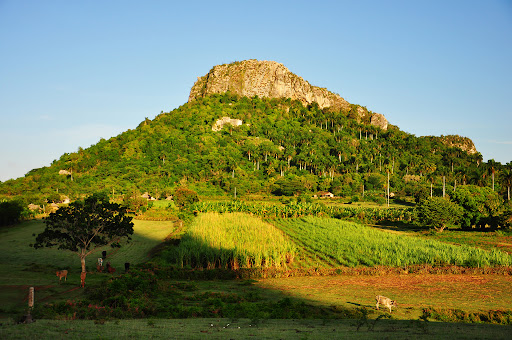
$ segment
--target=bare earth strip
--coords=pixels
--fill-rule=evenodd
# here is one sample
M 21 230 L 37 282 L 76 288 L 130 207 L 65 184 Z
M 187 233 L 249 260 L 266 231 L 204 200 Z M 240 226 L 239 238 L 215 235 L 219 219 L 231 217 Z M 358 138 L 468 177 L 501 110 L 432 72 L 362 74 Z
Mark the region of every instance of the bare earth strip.
M 505 275 L 428 275 L 393 275 L 371 276 L 333 276 L 311 277 L 296 277 L 276 279 L 262 279 L 255 284 L 266 289 L 278 290 L 289 296 L 304 299 L 310 303 L 327 306 L 360 307 L 375 308 L 375 295 L 383 295 L 398 301 L 399 307 L 393 311 L 393 316 L 400 319 L 406 319 L 417 318 L 421 313 L 421 309 L 428 307 L 463 309 L 469 311 L 500 310 L 510 310 L 512 305 L 512 277 Z

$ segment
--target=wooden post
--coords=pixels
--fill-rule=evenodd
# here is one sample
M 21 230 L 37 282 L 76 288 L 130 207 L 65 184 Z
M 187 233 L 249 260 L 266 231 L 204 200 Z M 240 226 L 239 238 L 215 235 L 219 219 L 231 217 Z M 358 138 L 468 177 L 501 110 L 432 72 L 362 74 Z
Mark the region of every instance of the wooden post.
M 29 314 L 31 309 L 32 310 L 34 306 L 34 287 L 29 287 L 28 305 L 29 309 Z

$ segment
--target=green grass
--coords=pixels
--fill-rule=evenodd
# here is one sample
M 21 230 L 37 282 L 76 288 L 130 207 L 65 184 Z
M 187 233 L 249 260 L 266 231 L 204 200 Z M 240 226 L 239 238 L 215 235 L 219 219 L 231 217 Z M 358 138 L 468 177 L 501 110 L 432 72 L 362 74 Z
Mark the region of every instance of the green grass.
M 40 284 L 55 284 L 55 270 L 62 269 L 68 269 L 71 275 L 78 274 L 81 270 L 79 257 L 74 253 L 53 248 L 34 249 L 29 245 L 35 241 L 35 236 L 44 230 L 45 224 L 39 220 L 33 220 L 8 228 L 2 229 L 0 233 L 0 252 L 3 258 L 0 264 L 0 285 L 29 285 L 36 281 Z M 113 266 L 123 270 L 125 261 L 135 264 L 147 261 L 149 251 L 163 240 L 174 228 L 172 222 L 166 222 L 134 221 L 134 232 L 131 243 L 124 244 L 121 248 L 115 249 L 108 247 L 102 248 L 87 257 L 86 262 L 89 271 L 94 271 L 97 258 L 101 256 L 102 249 L 107 251 L 107 259 Z M 12 275 L 15 271 L 16 275 Z
M 183 266 L 207 268 L 233 268 L 272 267 L 281 267 L 294 258 L 295 247 L 280 230 L 256 217 L 241 213 L 230 213 L 222 214 L 211 212 L 200 214 L 194 221 L 182 239 L 178 247 L 173 247 L 161 255 L 168 261 Z
M 487 251 L 477 248 L 463 245 L 457 246 L 437 241 L 395 234 L 362 225 L 357 223 L 325 218 L 304 217 L 299 219 L 280 219 L 272 222 L 288 234 L 311 256 L 316 256 L 320 261 L 329 266 L 335 265 L 352 266 L 371 266 L 380 265 L 397 267 L 420 264 L 443 265 L 448 264 L 475 267 L 501 265 L 510 266 L 512 262 L 512 256 L 494 249 Z
M 448 243 L 459 245 L 468 245 L 488 250 L 499 250 L 507 253 L 512 254 L 512 232 L 476 231 L 465 231 L 456 229 L 440 233 L 429 233 L 423 236 L 429 239 L 433 239 Z
M 445 339 L 449 338 L 458 339 L 510 339 L 510 326 L 503 326 L 484 324 L 469 324 L 462 327 L 458 324 L 434 322 L 390 320 L 381 320 L 360 325 L 352 320 L 262 320 L 210 318 L 208 319 L 187 319 L 167 320 L 163 319 L 107 321 L 102 324 L 91 321 L 77 320 L 73 321 L 41 320 L 31 324 L 20 324 L 16 325 L 11 322 L 3 322 L 0 326 L 0 339 L 132 339 L 136 338 L 147 339 L 263 339 L 325 339 L 332 338 L 355 339 L 381 339 L 386 336 L 395 339 Z
M 263 316 L 250 319 L 224 319 L 220 316 L 214 319 L 163 320 L 159 319 L 107 321 L 103 324 L 77 320 L 57 321 L 39 320 L 33 325 L 16 325 L 5 319 L 0 322 L 0 339 L 59 338 L 132 338 L 136 337 L 173 338 L 284 338 L 324 339 L 328 337 L 361 338 L 382 338 L 383 334 L 396 338 L 487 338 L 499 339 L 508 337 L 510 327 L 476 324 L 466 325 L 435 322 L 421 323 L 418 318 L 425 307 L 461 309 L 469 312 L 509 308 L 512 303 L 512 281 L 508 275 L 408 275 L 352 276 L 348 275 L 292 278 L 251 281 L 224 280 L 220 281 L 180 281 L 167 278 L 158 279 L 157 286 L 165 290 L 159 293 L 158 299 L 165 299 L 166 293 L 175 291 L 169 287 L 180 287 L 182 296 L 177 303 L 206 315 L 218 308 L 224 308 L 231 313 L 241 308 Z M 26 307 L 26 292 L 29 285 L 36 285 L 36 303 L 78 300 L 84 297 L 84 290 L 78 289 L 80 268 L 77 256 L 51 249 L 35 249 L 25 246 L 33 240 L 32 233 L 44 230 L 44 223 L 33 221 L 0 231 L 0 250 L 7 260 L 0 267 L 0 317 L 19 315 Z M 357 309 L 366 308 L 371 314 L 368 321 L 357 330 L 358 320 L 269 320 L 274 309 L 267 309 L 290 297 L 296 307 L 304 303 L 326 311 L 335 311 L 339 308 Z M 122 265 L 128 257 L 134 264 L 146 261 L 148 251 L 172 231 L 172 225 L 165 222 L 136 221 L 136 231 L 133 243 L 109 255 L 112 263 L 122 268 L 116 275 L 123 272 Z M 316 228 L 319 236 L 314 239 L 327 240 L 344 229 L 330 219 L 307 218 L 291 220 L 276 220 L 276 224 L 292 235 L 305 221 L 310 234 Z M 374 320 L 380 316 L 385 316 L 387 312 L 374 310 L 373 296 L 382 294 L 398 300 L 400 306 L 391 314 L 395 320 Z M 379 233 L 372 236 L 374 240 L 383 239 L 388 241 L 409 243 L 413 238 L 425 242 L 429 240 L 377 230 L 350 222 L 360 235 L 363 227 Z M 108 274 L 88 273 L 87 286 L 104 287 L 100 284 L 113 276 Z M 53 270 L 68 265 L 71 271 L 67 282 L 59 286 Z M 225 222 L 224 228 L 242 225 L 236 220 L 231 220 L 233 213 L 215 217 Z M 211 221 L 203 221 L 211 239 L 219 235 Z M 242 302 L 231 305 L 218 296 L 228 298 L 235 295 L 244 298 Z M 257 229 L 256 221 L 245 214 L 242 219 L 250 222 L 244 230 Z M 386 239 L 387 235 L 396 235 L 399 239 Z M 335 261 L 328 251 L 325 257 Z M 261 228 L 269 228 L 268 222 Z M 275 233 L 275 228 L 270 228 L 271 233 Z

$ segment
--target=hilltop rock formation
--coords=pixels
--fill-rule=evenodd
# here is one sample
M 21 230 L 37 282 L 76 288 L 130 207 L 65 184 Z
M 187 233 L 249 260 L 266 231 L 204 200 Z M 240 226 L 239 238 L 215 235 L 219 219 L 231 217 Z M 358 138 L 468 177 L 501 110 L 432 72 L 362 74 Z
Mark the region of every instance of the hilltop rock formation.
M 305 105 L 315 102 L 322 108 L 330 107 L 336 110 L 349 110 L 350 104 L 340 96 L 331 92 L 324 88 L 313 86 L 302 78 L 292 73 L 282 64 L 272 61 L 245 60 L 245 61 L 215 66 L 204 77 L 198 77 L 197 81 L 192 87 L 189 98 L 189 102 L 199 97 L 203 97 L 210 94 L 217 93 L 231 92 L 243 96 L 252 97 L 256 95 L 260 97 L 279 98 L 290 98 L 294 100 L 298 100 Z

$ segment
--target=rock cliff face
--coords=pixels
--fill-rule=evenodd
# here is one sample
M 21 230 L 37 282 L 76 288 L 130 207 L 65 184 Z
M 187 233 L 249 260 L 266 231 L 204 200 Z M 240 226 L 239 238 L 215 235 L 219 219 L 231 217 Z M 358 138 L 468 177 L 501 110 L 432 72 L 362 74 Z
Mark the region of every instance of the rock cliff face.
M 223 93 L 228 91 L 243 96 L 251 97 L 256 95 L 260 97 L 279 98 L 290 98 L 294 100 L 298 100 L 305 105 L 315 102 L 322 108 L 330 107 L 337 110 L 344 109 L 349 109 L 350 105 L 345 99 L 323 88 L 313 86 L 303 79 L 289 71 L 284 65 L 273 61 L 267 61 L 247 60 L 245 61 L 215 66 L 204 76 L 199 78 L 192 88 L 189 97 L 189 102 L 199 97 L 203 97 L 209 94 L 218 93 Z
M 383 130 L 387 130 L 388 126 L 388 122 L 386 118 L 382 114 L 378 113 L 374 113 L 370 120 L 370 122 L 372 125 L 380 127 Z
M 471 155 L 476 153 L 478 152 L 473 142 L 470 138 L 456 135 L 448 135 L 446 136 L 441 136 L 439 137 L 444 144 L 449 146 L 451 147 L 455 147 L 459 148 L 467 153 Z

